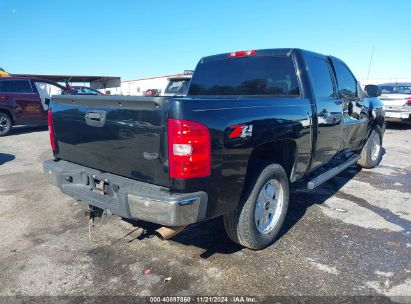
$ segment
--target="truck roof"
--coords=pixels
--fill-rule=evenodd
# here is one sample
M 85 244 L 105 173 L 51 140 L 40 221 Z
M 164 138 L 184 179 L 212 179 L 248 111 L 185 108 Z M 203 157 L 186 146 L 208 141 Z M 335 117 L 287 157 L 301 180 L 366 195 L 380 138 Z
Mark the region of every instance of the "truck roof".
M 170 81 L 183 80 L 190 80 L 192 77 L 191 73 L 190 75 L 183 75 L 170 77 L 166 80 Z
M 276 48 L 274 49 L 261 49 L 255 50 L 258 55 L 264 54 L 265 55 L 284 56 L 289 56 L 293 50 L 298 50 L 294 48 Z M 227 56 L 232 52 L 227 52 L 229 53 L 223 53 L 204 57 L 200 60 L 203 62 L 211 60 L 215 60 L 227 58 Z
M 290 56 L 292 53 L 300 51 L 299 52 L 315 54 L 323 56 L 327 56 L 337 60 L 342 61 L 342 60 L 336 57 L 315 52 L 299 48 L 274 48 L 272 49 L 258 49 L 254 50 L 256 55 L 262 55 L 283 56 Z M 227 53 L 223 53 L 204 57 L 199 61 L 204 62 L 205 62 L 213 60 L 217 60 L 227 58 L 231 52 Z
M 7 76 L 3 77 L 0 77 L 0 80 L 22 80 L 31 81 L 42 82 L 46 82 L 57 86 L 65 89 L 65 87 L 53 81 L 36 77 L 31 77 L 13 76 Z

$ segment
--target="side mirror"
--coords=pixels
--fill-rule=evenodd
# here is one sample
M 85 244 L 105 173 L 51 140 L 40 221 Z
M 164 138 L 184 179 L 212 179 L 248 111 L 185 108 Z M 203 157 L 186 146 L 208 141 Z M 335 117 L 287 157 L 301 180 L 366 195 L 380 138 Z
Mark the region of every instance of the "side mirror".
M 371 97 L 378 97 L 380 96 L 382 92 L 380 88 L 376 85 L 366 85 L 365 88 L 365 90 L 368 96 Z

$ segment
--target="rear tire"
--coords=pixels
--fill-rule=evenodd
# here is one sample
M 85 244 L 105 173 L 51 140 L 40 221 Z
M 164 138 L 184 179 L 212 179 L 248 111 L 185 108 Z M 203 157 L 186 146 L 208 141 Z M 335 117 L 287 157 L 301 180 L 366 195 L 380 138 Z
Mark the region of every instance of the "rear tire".
M 370 135 L 360 154 L 361 158 L 358 160 L 357 164 L 363 168 L 370 169 L 376 167 L 380 162 L 382 158 L 382 141 L 383 135 L 382 130 L 379 126 L 375 126 Z
M 254 250 L 259 250 L 268 246 L 274 242 L 284 222 L 288 207 L 289 193 L 289 189 L 288 178 L 282 166 L 278 164 L 272 164 L 267 166 L 257 174 L 246 184 L 244 194 L 237 208 L 224 216 L 224 223 L 225 229 L 229 237 L 236 243 Z
M 12 118 L 11 120 L 10 116 L 5 113 L 0 112 L 0 137 L 8 135 L 10 133 L 13 123 Z

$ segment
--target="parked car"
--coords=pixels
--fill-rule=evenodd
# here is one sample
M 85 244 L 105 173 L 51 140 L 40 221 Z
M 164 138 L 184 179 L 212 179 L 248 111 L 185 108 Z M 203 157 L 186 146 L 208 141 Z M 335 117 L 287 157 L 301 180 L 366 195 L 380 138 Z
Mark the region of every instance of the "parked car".
M 252 249 L 261 249 L 273 243 L 283 224 L 288 208 L 290 183 L 312 189 L 354 164 L 367 168 L 376 167 L 382 158 L 382 143 L 385 127 L 384 114 L 381 102 L 373 92 L 374 87 L 369 87 L 367 95 L 344 62 L 336 58 L 298 49 L 270 49 L 234 52 L 202 58 L 195 69 L 186 98 L 157 97 L 137 97 L 55 96 L 49 112 L 50 136 L 54 159 L 46 161 L 43 166 L 52 183 L 60 188 L 62 192 L 88 204 L 90 218 L 107 210 L 126 219 L 136 219 L 165 225 L 157 231 L 165 240 L 180 231 L 187 225 L 223 215 L 226 232 L 233 241 Z M 332 119 L 324 119 L 319 123 L 319 111 L 332 114 Z M 120 130 L 129 130 L 126 137 L 120 136 Z
M 192 77 L 192 75 L 184 75 L 180 76 L 176 76 L 168 78 L 169 83 L 168 84 L 163 95 L 161 96 L 185 96 L 187 93 L 190 81 Z
M 6 136 L 11 130 L 12 126 L 17 125 L 47 125 L 47 111 L 51 96 L 65 92 L 65 88 L 59 84 L 46 80 L 34 78 L 16 77 L 0 77 L 0 136 Z
M 151 97 L 149 96 L 153 97 L 160 96 L 161 90 L 159 89 L 149 89 L 144 92 L 144 96 L 148 96 Z
M 385 106 L 386 120 L 393 122 L 402 122 L 411 123 L 411 83 L 403 82 L 398 83 L 388 83 L 380 84 L 379 87 L 381 90 L 382 94 L 380 98 Z
M 70 90 L 71 94 L 78 95 L 105 95 L 105 94 L 100 92 L 100 91 L 93 89 L 89 87 L 83 86 L 70 86 Z

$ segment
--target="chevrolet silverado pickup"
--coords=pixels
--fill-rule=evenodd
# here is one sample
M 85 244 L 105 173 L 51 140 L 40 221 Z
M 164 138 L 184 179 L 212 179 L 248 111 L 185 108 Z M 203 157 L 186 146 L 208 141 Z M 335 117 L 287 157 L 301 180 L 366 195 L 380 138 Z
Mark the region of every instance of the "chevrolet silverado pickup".
M 88 204 L 91 210 L 104 210 L 128 219 L 156 223 L 177 232 L 187 225 L 222 216 L 227 233 L 234 242 L 255 250 L 261 249 L 273 243 L 283 224 L 289 202 L 289 187 L 291 183 L 313 189 L 355 163 L 367 169 L 377 166 L 382 157 L 382 141 L 385 128 L 384 111 L 378 96 L 378 87 L 370 86 L 365 93 L 347 65 L 337 58 L 299 49 L 269 49 L 234 52 L 205 57 L 200 60 L 192 77 L 186 97 L 54 96 L 48 115 L 50 138 L 54 159 L 44 162 L 43 167 L 51 182 L 60 188 L 62 192 Z

